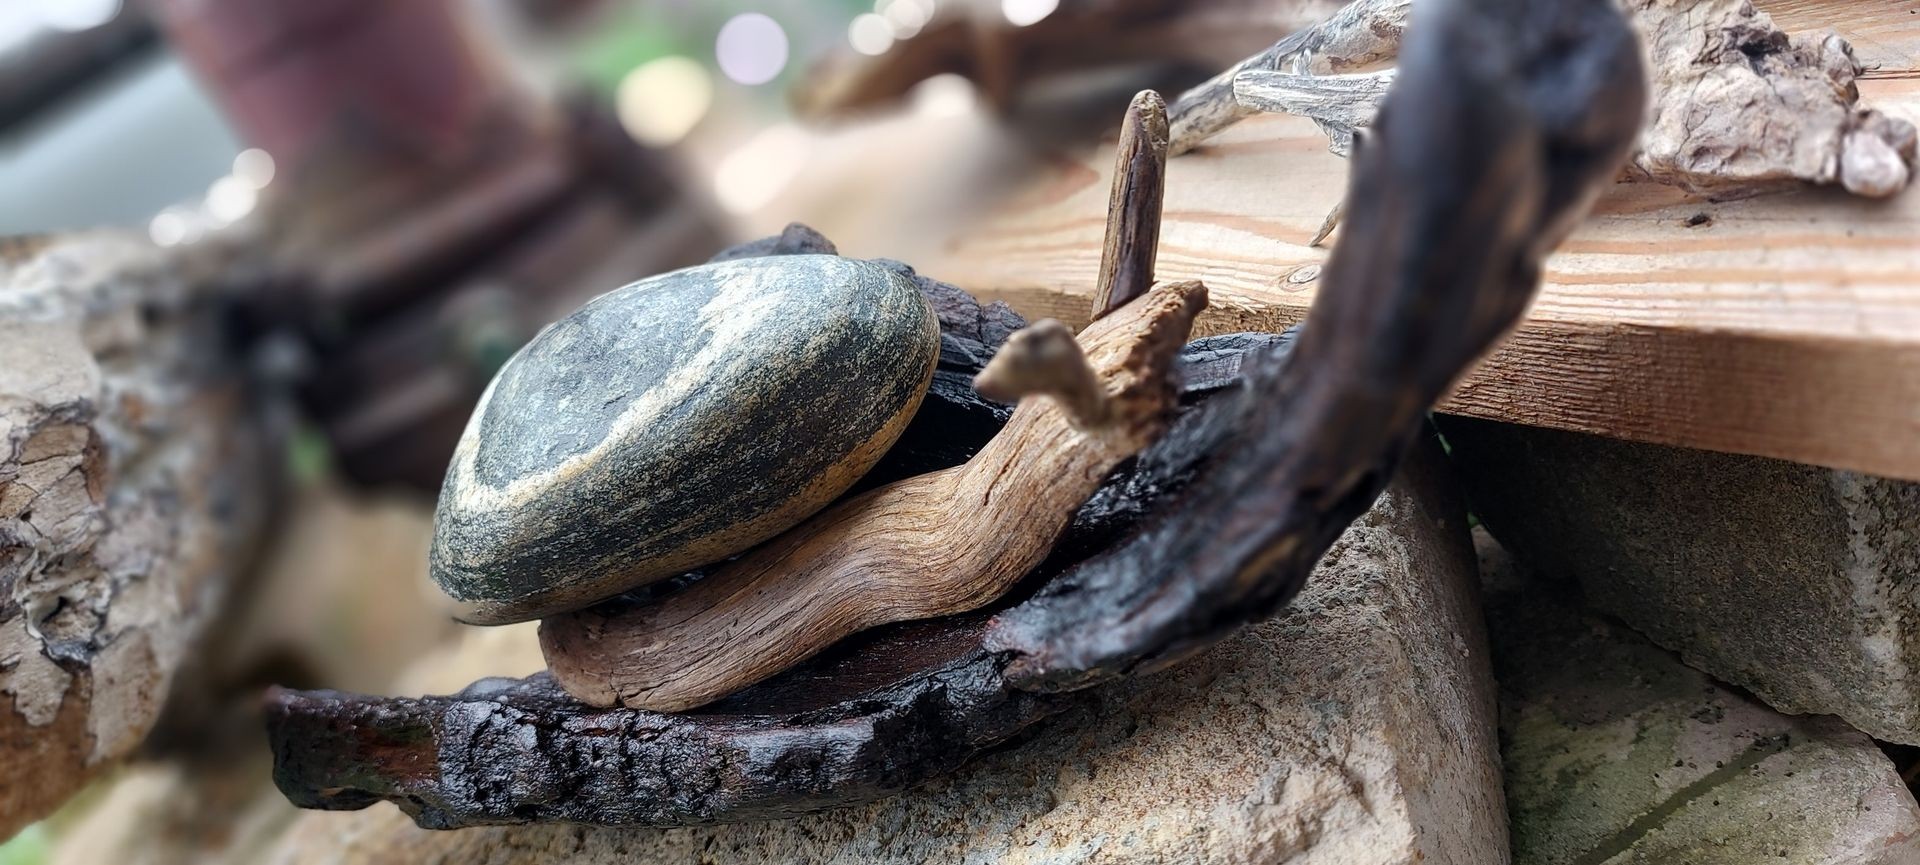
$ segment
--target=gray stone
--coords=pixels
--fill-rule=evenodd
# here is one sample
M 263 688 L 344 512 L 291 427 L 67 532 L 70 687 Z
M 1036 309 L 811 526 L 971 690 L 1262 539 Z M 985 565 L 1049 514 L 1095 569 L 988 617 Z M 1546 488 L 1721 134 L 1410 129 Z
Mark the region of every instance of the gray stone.
M 1416 462 L 1334 548 L 1289 610 L 1164 673 L 1096 689 L 1087 708 L 1042 726 L 1024 744 L 987 756 L 950 778 L 873 805 L 777 822 L 670 830 L 609 830 L 564 826 L 488 827 L 449 832 L 421 831 L 393 808 L 304 815 L 269 863 L 470 863 L 476 865 L 687 863 L 1179 863 L 1291 862 L 1324 865 L 1500 865 L 1507 861 L 1505 816 L 1495 751 L 1492 689 L 1475 595 L 1476 575 L 1459 502 L 1439 481 L 1440 461 L 1430 454 Z
M 1744 865 L 1773 861 L 1798 865 L 1909 865 L 1920 860 L 1920 809 L 1886 757 L 1868 737 L 1830 716 L 1786 716 L 1715 682 L 1625 627 L 1585 613 L 1562 599 L 1566 587 L 1517 586 L 1505 575 L 1504 552 L 1489 541 L 1481 546 L 1493 582 L 1486 601 L 1501 702 L 1501 736 L 1516 865 Z
M 823 254 L 744 259 L 689 268 L 637 282 L 604 295 L 545 329 L 506 364 L 481 399 L 453 457 L 437 510 L 430 573 L 463 606 L 462 619 L 490 624 L 524 620 L 571 609 L 739 552 L 800 522 L 846 490 L 879 459 L 901 433 L 928 386 L 939 351 L 938 323 L 930 304 L 907 278 L 880 265 Z
M 1617 616 L 1703 671 L 1751 690 L 1775 708 L 1789 713 L 1831 713 L 1879 739 L 1920 744 L 1920 507 L 1920 485 L 1769 459 L 1634 443 L 1594 436 L 1443 416 L 1441 422 L 1476 512 L 1498 539 L 1547 577 L 1577 579 L 1592 606 Z

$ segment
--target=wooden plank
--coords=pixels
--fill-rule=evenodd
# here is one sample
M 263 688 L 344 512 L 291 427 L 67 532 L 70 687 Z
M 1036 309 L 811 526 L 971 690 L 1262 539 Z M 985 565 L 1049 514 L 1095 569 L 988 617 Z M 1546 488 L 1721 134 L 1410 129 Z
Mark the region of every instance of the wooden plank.
M 1833 28 L 1853 45 L 1857 59 L 1867 68 L 1866 78 L 1920 77 L 1916 64 L 1920 55 L 1920 0 L 1757 0 L 1756 6 L 1773 17 L 1776 24 L 1789 33 Z
M 1546 286 L 1522 329 L 1443 404 L 1443 411 L 1675 445 L 1775 457 L 1920 481 L 1920 193 L 1910 191 L 1884 203 L 1858 199 L 1835 190 L 1810 190 L 1717 204 L 1649 183 L 1621 183 L 1602 199 L 1593 216 L 1549 262 Z M 1308 121 L 1264 116 L 1238 125 L 1203 149 L 1169 162 L 1159 277 L 1202 280 L 1213 289 L 1214 305 L 1198 330 L 1280 329 L 1301 319 L 1312 300 L 1323 251 L 1305 245 L 1345 186 L 1345 162 L 1327 152 L 1324 138 Z M 1028 315 L 1084 322 L 1098 262 L 1111 150 L 1058 158 L 1018 199 L 955 239 L 924 271 L 1010 303 Z M 1920 79 L 1912 52 L 1896 67 L 1885 60 L 1920 41 L 1919 5 L 1821 2 L 1789 3 L 1780 20 L 1801 29 L 1827 17 L 1883 61 L 1875 76 L 1859 82 L 1864 104 L 1920 121 Z M 1868 6 L 1871 14 L 1835 18 Z

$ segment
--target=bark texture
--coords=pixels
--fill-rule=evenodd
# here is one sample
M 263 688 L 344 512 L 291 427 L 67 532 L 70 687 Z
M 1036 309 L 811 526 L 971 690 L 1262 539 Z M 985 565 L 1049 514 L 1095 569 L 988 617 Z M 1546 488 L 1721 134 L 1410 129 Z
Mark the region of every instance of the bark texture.
M 261 524 L 271 471 L 263 434 L 250 413 L 241 366 L 230 352 L 222 297 L 207 262 L 161 254 L 143 241 L 104 233 L 13 246 L 0 262 L 0 760 L 12 780 L 0 786 L 0 837 L 53 809 L 104 766 L 133 749 L 155 722 L 175 671 L 231 586 Z

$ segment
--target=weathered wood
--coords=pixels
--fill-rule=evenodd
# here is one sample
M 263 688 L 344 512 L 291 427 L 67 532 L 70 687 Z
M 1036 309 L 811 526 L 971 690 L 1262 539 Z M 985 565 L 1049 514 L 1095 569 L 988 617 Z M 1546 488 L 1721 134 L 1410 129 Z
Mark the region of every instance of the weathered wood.
M 126 235 L 102 234 L 52 239 L 0 263 L 0 695 L 0 758 L 10 780 L 0 786 L 0 837 L 53 809 L 103 769 L 138 745 L 157 719 L 175 672 L 231 587 L 263 519 L 275 463 L 245 397 L 244 365 L 231 346 L 219 284 L 190 253 L 170 256 Z
M 845 637 L 887 623 L 955 614 L 990 604 L 1044 559 L 1075 512 L 1112 469 L 1158 436 L 1175 393 L 1167 377 L 1206 295 L 1198 282 L 1161 286 L 1088 327 L 1077 339 L 1085 355 L 1048 353 L 1037 365 L 1058 359 L 1082 373 L 1084 394 L 1023 402 L 1001 432 L 962 467 L 912 477 L 842 502 L 683 590 L 648 604 L 594 608 L 544 619 L 540 636 L 554 677 L 567 692 L 589 704 L 672 712 L 701 706 L 788 668 Z M 1031 329 L 1017 333 L 981 374 L 1014 398 L 1050 391 L 1050 382 L 1006 372 L 1005 362 Z M 1000 388 L 980 387 L 990 398 Z
M 1357 71 L 1395 57 L 1412 7 L 1412 0 L 1360 0 L 1248 57 L 1181 95 L 1172 106 L 1170 152 L 1176 156 L 1187 152 L 1228 127 L 1265 109 L 1256 102 L 1239 98 L 1238 78 L 1247 72 L 1278 72 L 1287 74 L 1324 76 Z
M 1443 411 L 1659 443 L 1776 457 L 1906 479 L 1920 479 L 1920 444 L 1913 407 L 1920 403 L 1920 196 L 1911 191 L 1881 204 L 1833 192 L 1802 191 L 1722 204 L 1656 184 L 1625 182 L 1608 189 L 1591 218 L 1547 263 L 1546 285 L 1520 330 L 1441 405 Z M 1304 118 L 1266 116 L 1241 123 L 1196 152 L 1170 161 L 1159 273 L 1163 279 L 1205 279 L 1213 297 L 1198 329 L 1205 333 L 1282 328 L 1300 322 L 1318 292 L 1325 256 L 1307 243 L 1339 196 L 1346 163 L 1327 153 L 1324 135 Z M 1099 221 L 1110 153 L 1077 155 L 1034 183 L 1054 194 L 1002 213 L 955 240 L 950 255 L 923 266 L 986 297 L 1003 299 L 1030 316 L 1079 321 L 1098 262 Z M 1920 16 L 1887 16 L 1881 4 L 1824 3 L 1795 5 L 1796 26 L 1827 19 L 1881 66 L 1858 81 L 1863 100 L 1901 118 L 1920 119 L 1920 71 L 1911 52 L 1895 67 L 1892 53 L 1920 45 Z
M 1634 0 L 1626 5 L 1650 57 L 1653 100 L 1634 165 L 1642 176 L 1725 199 L 1808 182 L 1840 185 L 1857 194 L 1884 198 L 1906 188 L 1916 164 L 1916 134 L 1912 124 L 1859 105 L 1854 81 L 1862 71 L 1848 42 L 1827 30 L 1790 36 L 1746 0 Z M 1396 56 L 1408 0 L 1359 0 L 1324 22 L 1281 41 L 1182 96 L 1176 106 L 1177 153 L 1256 111 L 1310 116 L 1324 129 L 1335 153 L 1347 154 L 1356 129 L 1368 125 L 1394 73 L 1329 74 L 1331 65 L 1309 53 L 1311 42 L 1322 34 L 1355 31 L 1372 40 L 1368 47 L 1383 60 Z
M 1092 316 L 1096 319 L 1128 303 L 1152 285 L 1162 208 L 1168 140 L 1167 110 L 1163 97 L 1151 90 L 1136 95 L 1124 115 L 1116 148 L 1114 178 L 1109 197 L 1101 263 L 1096 282 Z

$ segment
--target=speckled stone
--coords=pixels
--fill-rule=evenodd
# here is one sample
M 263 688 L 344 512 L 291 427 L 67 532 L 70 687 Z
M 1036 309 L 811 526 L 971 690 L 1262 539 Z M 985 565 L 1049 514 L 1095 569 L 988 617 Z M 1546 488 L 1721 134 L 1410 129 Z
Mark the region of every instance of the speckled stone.
M 1784 713 L 1835 714 L 1875 738 L 1920 745 L 1920 484 L 1770 459 L 1616 440 L 1598 436 L 1448 416 L 1438 418 L 1476 512 L 1498 539 L 1545 578 L 1578 581 L 1592 607 L 1622 619 L 1696 668 L 1744 688 Z
M 462 619 L 483 625 L 520 621 L 571 609 L 736 553 L 795 525 L 843 492 L 881 457 L 913 416 L 937 362 L 940 329 L 930 304 L 908 279 L 880 265 L 825 254 L 712 263 L 650 278 L 602 295 L 544 330 L 507 363 L 482 397 L 452 459 L 436 515 L 430 574 L 462 607 Z
M 1503 550 L 1482 535 L 1481 552 L 1488 579 L 1487 614 L 1500 690 L 1502 751 L 1512 828 L 1514 865 L 1909 865 L 1920 860 L 1920 810 L 1889 759 L 1870 738 L 1831 716 L 1787 716 L 1707 677 L 1627 628 L 1567 603 L 1564 587 L 1530 583 L 1510 566 Z

